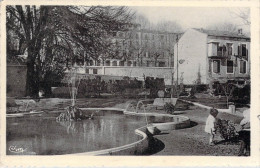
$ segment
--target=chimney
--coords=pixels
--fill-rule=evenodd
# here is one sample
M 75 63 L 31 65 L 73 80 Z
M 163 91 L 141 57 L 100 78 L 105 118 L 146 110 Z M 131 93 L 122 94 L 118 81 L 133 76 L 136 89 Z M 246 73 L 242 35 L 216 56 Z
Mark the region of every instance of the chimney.
M 243 35 L 242 29 L 238 29 L 238 35 Z

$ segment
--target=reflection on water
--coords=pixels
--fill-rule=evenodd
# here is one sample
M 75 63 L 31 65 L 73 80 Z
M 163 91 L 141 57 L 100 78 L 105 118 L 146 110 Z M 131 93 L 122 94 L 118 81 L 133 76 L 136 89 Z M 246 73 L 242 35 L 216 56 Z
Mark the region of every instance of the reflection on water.
M 106 113 L 102 111 L 102 115 L 97 116 L 92 120 L 87 120 L 75 122 L 56 122 L 55 116 L 46 115 L 39 117 L 34 116 L 22 118 L 7 118 L 7 154 L 24 154 L 53 155 L 75 153 L 94 151 L 116 147 L 132 143 L 142 138 L 135 134 L 134 130 L 139 127 L 146 125 L 145 118 L 141 117 L 126 116 L 122 114 L 116 114 L 112 112 Z M 13 148 L 23 149 L 23 152 L 17 153 L 10 149 L 15 149 Z

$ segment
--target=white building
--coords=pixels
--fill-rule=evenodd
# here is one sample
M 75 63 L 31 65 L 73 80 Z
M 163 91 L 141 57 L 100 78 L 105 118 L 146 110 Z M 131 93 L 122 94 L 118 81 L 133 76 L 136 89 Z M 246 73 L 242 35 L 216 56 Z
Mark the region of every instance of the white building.
M 233 33 L 220 31 L 199 29 L 188 29 L 182 36 L 179 40 L 174 46 L 174 57 L 175 79 L 179 76 L 179 80 L 183 81 L 183 84 L 190 85 L 195 83 L 204 84 L 210 84 L 216 81 L 223 82 L 229 80 L 238 80 L 245 81 L 250 79 L 250 38 L 242 34 L 241 28 L 238 33 Z

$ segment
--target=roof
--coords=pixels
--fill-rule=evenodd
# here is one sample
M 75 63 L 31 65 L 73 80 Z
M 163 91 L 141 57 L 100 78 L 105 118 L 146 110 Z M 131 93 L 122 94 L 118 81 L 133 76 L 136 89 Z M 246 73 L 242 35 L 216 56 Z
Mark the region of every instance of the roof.
M 204 33 L 210 36 L 215 36 L 228 37 L 243 38 L 249 39 L 251 38 L 243 34 L 240 35 L 240 34 L 233 32 L 225 31 L 213 30 L 209 30 L 203 29 L 193 28 L 193 29 L 198 31 L 202 33 Z
M 141 29 L 136 31 L 147 33 L 163 34 L 183 34 L 183 32 L 174 32 L 164 31 L 160 31 L 152 29 Z

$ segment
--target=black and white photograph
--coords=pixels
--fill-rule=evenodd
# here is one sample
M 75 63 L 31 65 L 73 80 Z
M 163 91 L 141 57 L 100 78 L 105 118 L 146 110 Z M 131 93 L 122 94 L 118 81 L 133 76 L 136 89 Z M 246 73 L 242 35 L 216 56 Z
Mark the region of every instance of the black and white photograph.
M 5 111 L 2 110 L 4 125 L 4 155 L 17 157 L 28 156 L 111 156 L 132 156 L 136 158 L 144 156 L 201 156 L 228 157 L 240 159 L 253 158 L 252 149 L 260 147 L 252 145 L 252 135 L 256 135 L 257 129 L 252 129 L 252 115 L 260 113 L 252 111 L 252 96 L 259 93 L 258 89 L 252 88 L 253 76 L 252 64 L 258 64 L 252 59 L 258 55 L 253 54 L 251 41 L 252 35 L 252 6 L 214 6 L 138 5 L 138 3 L 129 5 L 85 4 L 12 4 L 5 5 L 2 9 L 5 21 L 0 25 L 5 28 L 2 35 L 5 46 L 5 62 L 1 64 L 6 71 L 6 82 L 1 84 L 5 90 Z

